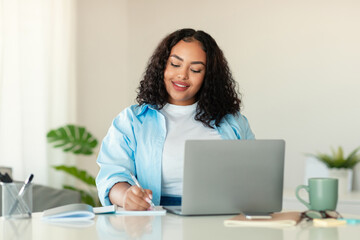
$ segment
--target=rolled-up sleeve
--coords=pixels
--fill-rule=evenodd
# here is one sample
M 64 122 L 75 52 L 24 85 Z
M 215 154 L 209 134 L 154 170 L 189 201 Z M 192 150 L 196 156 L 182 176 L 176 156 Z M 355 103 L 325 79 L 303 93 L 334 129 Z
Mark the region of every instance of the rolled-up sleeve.
M 134 121 L 134 113 L 128 108 L 121 112 L 113 121 L 111 126 L 102 142 L 99 154 L 97 160 L 100 169 L 96 179 L 96 183 L 98 191 L 99 198 L 103 206 L 111 205 L 109 198 L 109 192 L 113 185 L 119 182 L 128 182 L 133 185 L 134 184 L 128 172 L 134 172 L 135 169 L 134 158 L 136 147 L 136 139 L 134 135 L 133 125 Z

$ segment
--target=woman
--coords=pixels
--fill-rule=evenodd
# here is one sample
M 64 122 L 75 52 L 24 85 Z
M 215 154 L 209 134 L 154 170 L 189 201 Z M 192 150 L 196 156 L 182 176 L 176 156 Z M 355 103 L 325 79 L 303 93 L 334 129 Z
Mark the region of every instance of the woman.
M 149 209 L 151 201 L 156 205 L 181 205 L 183 151 L 186 139 L 254 139 L 254 135 L 251 130 L 247 120 L 240 112 L 241 101 L 236 90 L 236 84 L 233 79 L 226 60 L 214 39 L 207 33 L 190 29 L 181 29 L 172 33 L 161 41 L 150 59 L 144 76 L 140 83 L 137 99 L 138 105 L 131 106 L 122 111 L 114 120 L 106 136 L 103 141 L 97 161 L 100 167 L 97 182 L 99 197 L 103 205 L 115 204 L 130 210 L 144 210 Z M 134 173 L 145 192 L 136 186 L 129 173 Z

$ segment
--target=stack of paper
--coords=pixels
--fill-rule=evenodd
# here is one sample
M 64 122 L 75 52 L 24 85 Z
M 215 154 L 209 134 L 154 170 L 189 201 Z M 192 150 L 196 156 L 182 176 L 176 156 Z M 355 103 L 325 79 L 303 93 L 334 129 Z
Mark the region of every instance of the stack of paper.
M 122 208 L 117 206 L 116 211 L 115 213 L 118 215 L 123 215 L 140 216 L 158 215 L 165 215 L 167 211 L 160 206 L 155 206 L 155 208 L 151 210 L 143 211 L 128 211 Z

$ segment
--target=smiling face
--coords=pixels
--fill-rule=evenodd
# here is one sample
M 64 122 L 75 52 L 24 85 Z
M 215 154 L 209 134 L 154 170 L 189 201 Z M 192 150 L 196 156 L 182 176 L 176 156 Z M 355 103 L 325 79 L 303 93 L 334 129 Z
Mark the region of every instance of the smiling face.
M 166 90 L 168 94 L 168 103 L 176 105 L 190 105 L 196 102 L 196 95 L 202 85 L 204 79 L 206 67 L 206 54 L 204 51 L 200 42 L 195 40 L 188 42 L 181 40 L 172 48 L 164 73 L 164 81 Z

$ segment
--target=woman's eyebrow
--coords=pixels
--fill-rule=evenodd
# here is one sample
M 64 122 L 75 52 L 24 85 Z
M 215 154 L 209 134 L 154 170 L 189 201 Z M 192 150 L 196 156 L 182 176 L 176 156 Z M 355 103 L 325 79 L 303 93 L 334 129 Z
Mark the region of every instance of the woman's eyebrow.
M 205 66 L 205 65 L 206 64 L 201 61 L 194 61 L 190 63 L 193 64 L 201 64 Z
M 184 61 L 182 58 L 175 54 L 171 54 L 173 55 L 170 55 L 170 57 L 173 57 L 181 61 Z M 192 61 L 191 64 L 201 64 L 205 66 L 205 65 L 206 64 L 201 61 Z
M 173 57 L 181 61 L 183 61 L 183 59 L 177 55 L 173 54 L 169 57 Z

